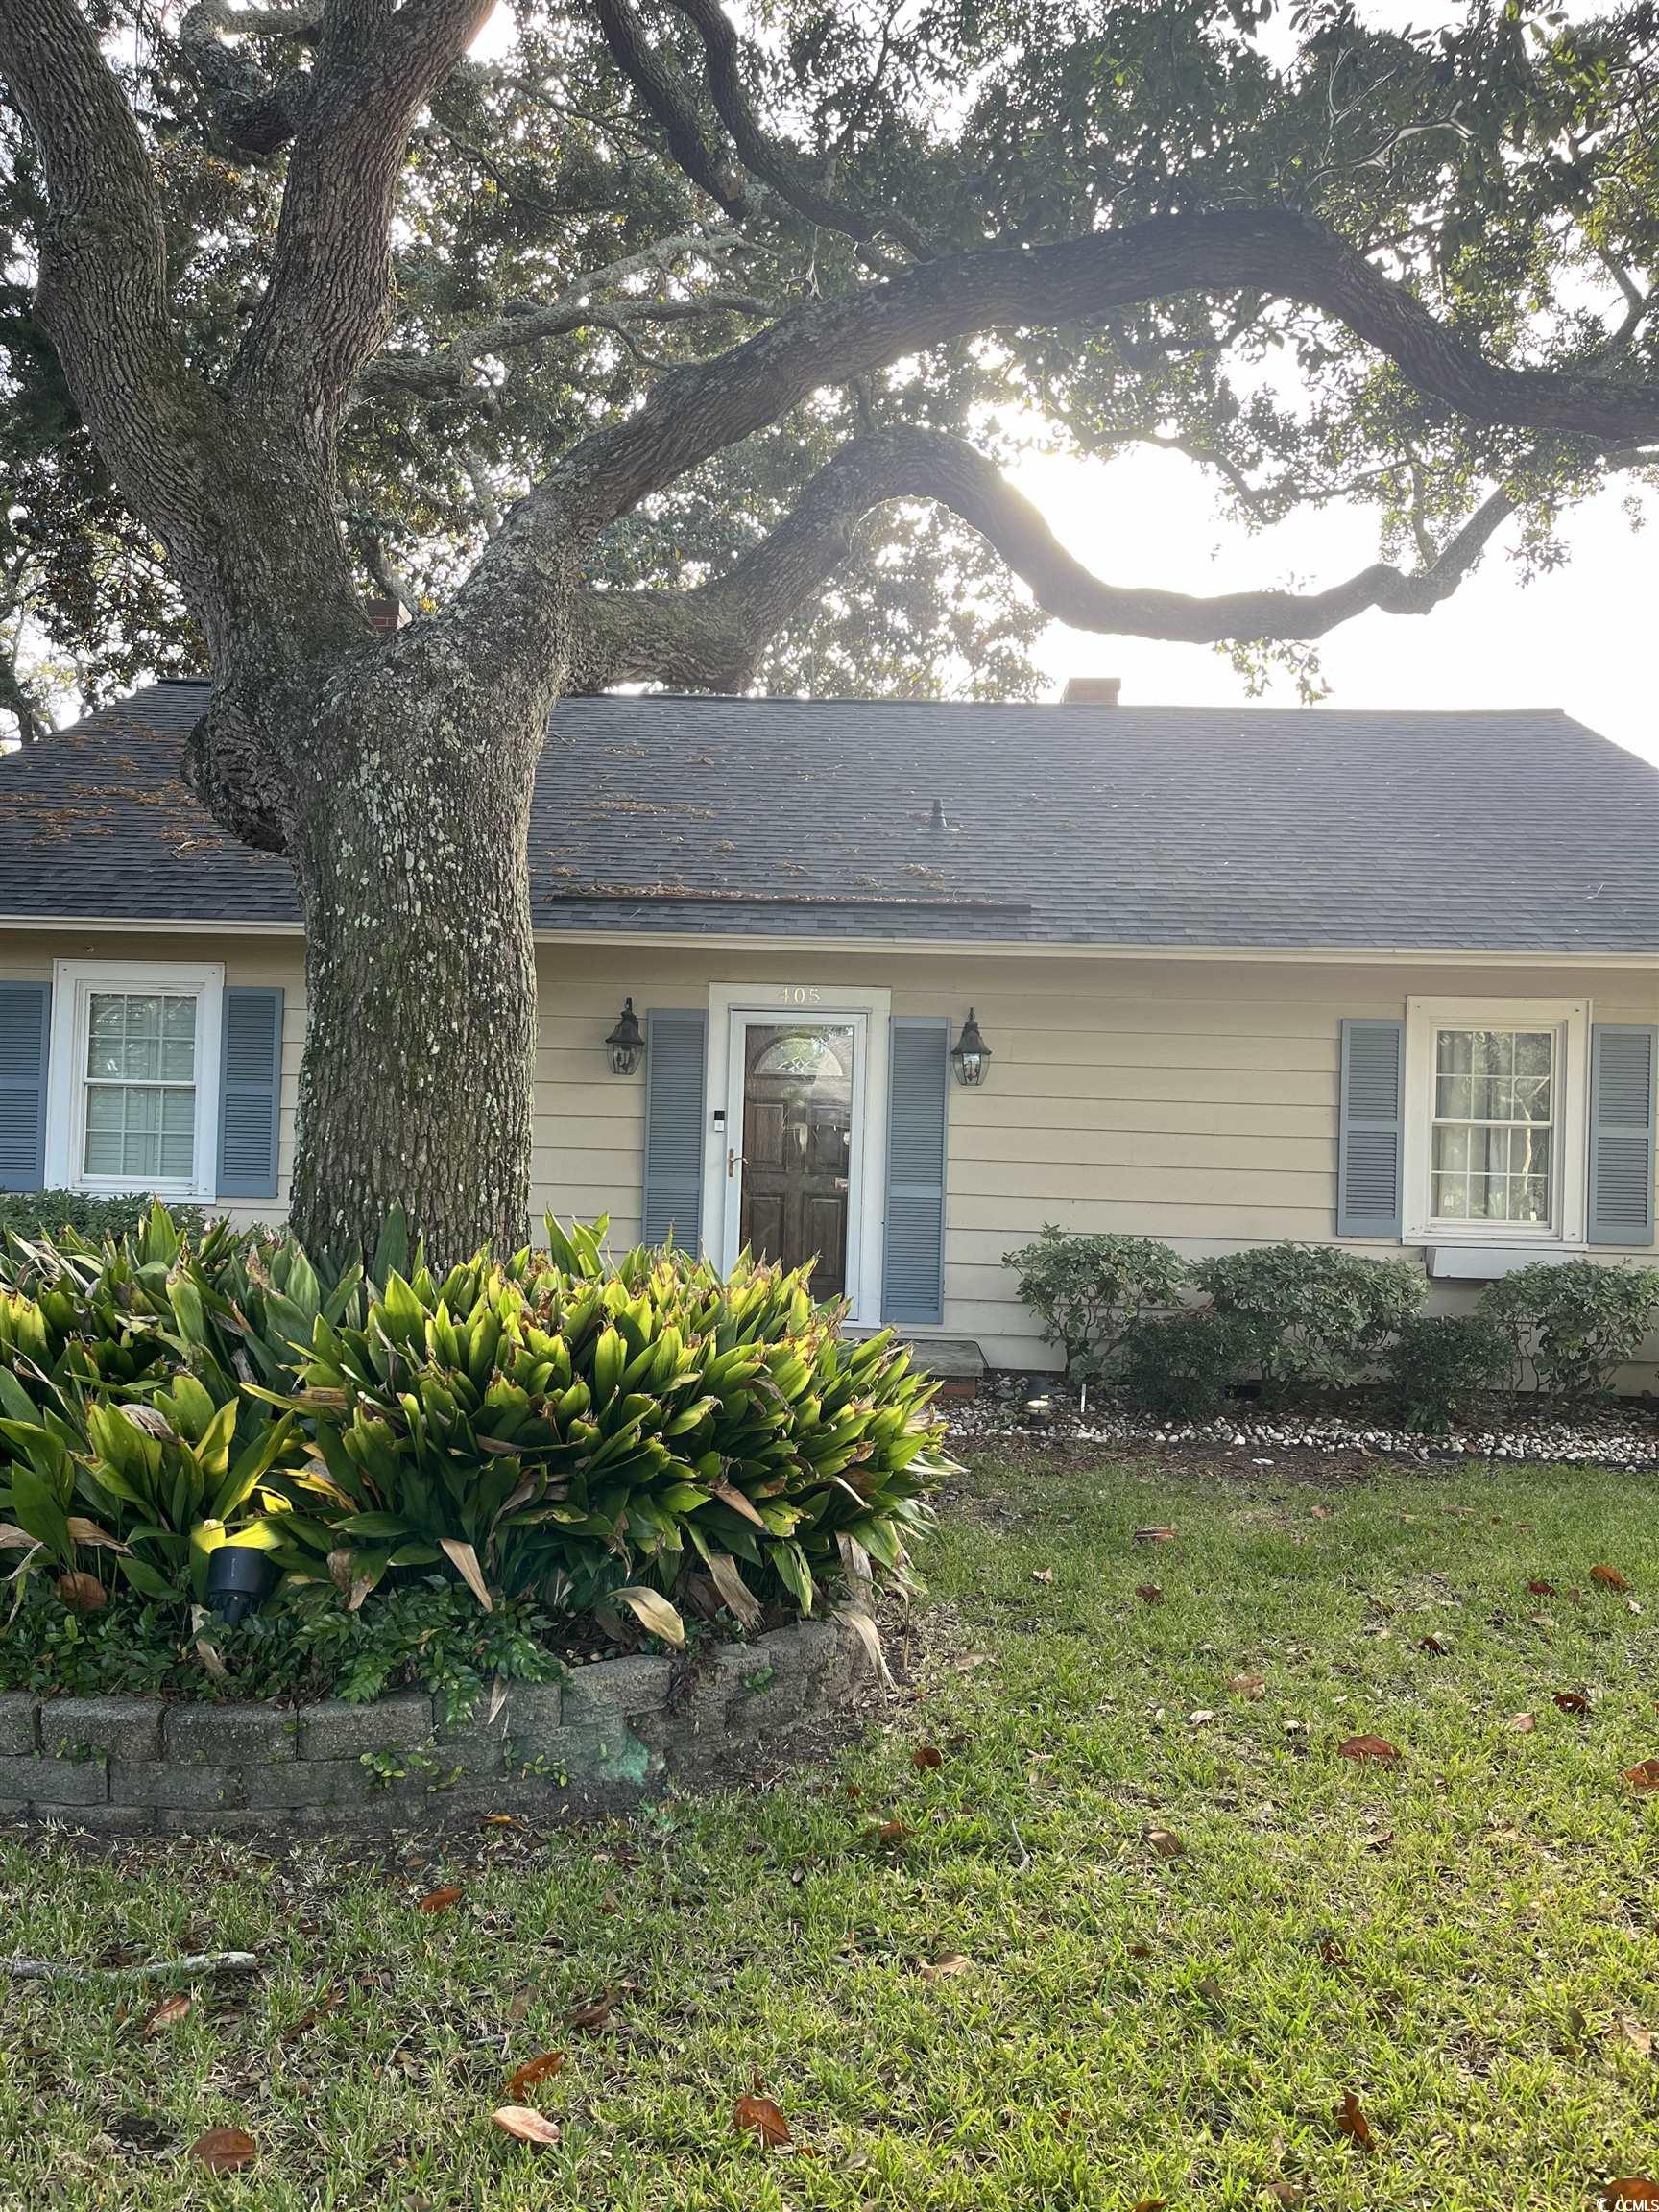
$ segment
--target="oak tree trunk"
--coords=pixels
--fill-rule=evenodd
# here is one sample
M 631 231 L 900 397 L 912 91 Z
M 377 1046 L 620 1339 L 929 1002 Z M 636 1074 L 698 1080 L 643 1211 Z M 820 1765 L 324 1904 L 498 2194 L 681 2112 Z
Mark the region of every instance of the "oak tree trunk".
M 292 1224 L 310 1250 L 341 1262 L 371 1253 L 391 1209 L 400 1205 L 435 1264 L 468 1257 L 484 1241 L 510 1251 L 527 1237 L 532 1133 L 536 984 L 528 893 L 528 808 L 551 697 L 541 689 L 489 683 L 419 656 L 415 665 L 375 662 L 313 715 L 296 764 L 288 847 L 305 913 L 308 1000 Z

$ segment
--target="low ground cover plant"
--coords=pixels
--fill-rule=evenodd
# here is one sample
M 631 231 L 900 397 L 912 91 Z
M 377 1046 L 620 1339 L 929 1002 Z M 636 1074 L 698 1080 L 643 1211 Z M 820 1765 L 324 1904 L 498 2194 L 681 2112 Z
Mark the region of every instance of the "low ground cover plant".
M 612 1263 L 603 1229 L 547 1227 L 547 1250 L 474 1260 L 439 1277 L 392 1239 L 372 1266 L 325 1284 L 291 1238 L 238 1237 L 220 1224 L 193 1240 L 157 1206 L 136 1233 L 105 1240 L 13 1238 L 0 1269 L 0 1536 L 33 1624 L 64 1610 L 90 1620 L 122 1590 L 169 1687 L 218 1547 L 230 1542 L 267 1554 L 284 1634 L 252 1659 L 314 1673 L 334 1636 L 333 1679 L 373 1670 L 349 1634 L 323 1624 L 433 1589 L 484 1614 L 518 1604 L 568 1634 L 685 1641 L 686 1615 L 749 1630 L 877 1582 L 903 1587 L 927 1489 L 945 1463 L 929 1386 L 887 1334 L 855 1343 L 841 1333 L 844 1309 L 814 1303 L 804 1273 L 742 1262 L 726 1282 L 689 1254 L 641 1248 Z
M 1172 1247 L 1153 1239 L 1070 1235 L 1050 1223 L 1037 1241 L 1005 1256 L 1047 1340 L 1063 1351 L 1071 1379 L 1114 1385 L 1133 1407 L 1160 1419 L 1201 1422 L 1216 1418 L 1231 1396 L 1246 1390 L 1273 1407 L 1310 1390 L 1346 1390 L 1381 1382 L 1394 1418 L 1421 1433 L 1440 1433 L 1478 1415 L 1490 1392 L 1522 1386 L 1574 1403 L 1604 1393 L 1659 1318 L 1659 1268 L 1602 1265 L 1588 1260 L 1535 1262 L 1487 1286 L 1474 1313 L 1424 1315 L 1428 1278 L 1414 1261 L 1368 1258 L 1334 1246 L 1281 1242 L 1187 1262 Z

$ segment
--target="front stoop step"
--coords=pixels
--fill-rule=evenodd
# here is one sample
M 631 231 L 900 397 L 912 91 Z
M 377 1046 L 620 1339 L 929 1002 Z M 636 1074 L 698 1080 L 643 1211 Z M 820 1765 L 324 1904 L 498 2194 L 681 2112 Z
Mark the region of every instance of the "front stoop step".
M 906 1339 L 917 1367 L 941 1382 L 940 1400 L 965 1402 L 977 1396 L 987 1369 L 982 1350 L 974 1340 L 926 1337 Z

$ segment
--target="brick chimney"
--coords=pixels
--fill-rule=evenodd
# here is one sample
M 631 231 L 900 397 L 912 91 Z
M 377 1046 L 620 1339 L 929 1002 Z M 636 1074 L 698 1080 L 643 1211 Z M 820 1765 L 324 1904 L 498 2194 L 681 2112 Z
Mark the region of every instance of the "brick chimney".
M 1118 704 L 1121 681 L 1118 677 L 1090 676 L 1072 678 L 1065 685 L 1062 704 L 1115 707 Z
M 401 628 L 408 618 L 402 606 L 397 599 L 388 595 L 374 595 L 364 599 L 364 610 L 372 627 L 376 633 L 390 635 Z

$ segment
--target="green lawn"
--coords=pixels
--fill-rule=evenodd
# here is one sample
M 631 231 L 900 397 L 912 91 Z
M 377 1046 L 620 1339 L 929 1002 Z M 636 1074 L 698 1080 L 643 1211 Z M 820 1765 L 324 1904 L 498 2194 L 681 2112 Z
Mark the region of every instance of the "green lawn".
M 100 1860 L 11 1839 L 0 1850 L 1 1951 L 88 1960 L 119 1941 L 149 1957 L 245 1945 L 267 1959 L 256 1981 L 201 1989 L 191 2015 L 145 2041 L 138 2027 L 156 1993 L 0 1985 L 0 2205 L 320 2207 L 941 2208 L 992 2212 L 1046 2206 L 1590 2207 L 1603 2176 L 1659 2173 L 1659 1797 L 1637 1794 L 1621 1771 L 1659 1752 L 1659 1532 L 1651 1482 L 1578 1472 L 1406 1473 L 1382 1465 L 1363 1487 L 1315 1488 L 1251 1468 L 1226 1483 L 1134 1466 L 974 1474 L 924 1561 L 935 1602 L 919 1625 L 925 1695 L 808 1784 L 660 1809 L 630 1826 L 534 1842 L 501 1831 L 400 1863 L 306 1851 L 264 1863 L 209 1842 Z M 563 2126 L 556 2149 L 512 2143 L 489 2122 L 514 2066 L 550 2048 L 568 2055 L 560 2074 L 526 2094 Z M 211 2125 L 242 2126 L 261 2146 L 252 2169 L 213 2180 L 182 2152 Z M 788 2116 L 793 2152 L 770 2152 L 733 2128 L 733 2104 L 758 2080 Z M 1353 1763 L 1336 1744 L 1368 1732 L 1400 1747 L 1398 1764 Z M 453 1910 L 427 1916 L 414 1901 L 445 1878 L 465 1885 Z M 1375 2132 L 1367 2151 L 1336 2123 L 1351 2093 Z M 572 2014 L 607 1991 L 618 2000 L 597 2032 Z M 1625 1595 L 1591 1579 L 1599 1562 L 1629 1578 Z M 1586 1718 L 1557 1709 L 1555 1692 L 1587 1693 Z M 1165 1522 L 1173 1541 L 1137 1544 L 1136 1527 Z M 1260 1674 L 1263 1695 L 1229 1692 L 1229 1678 Z

